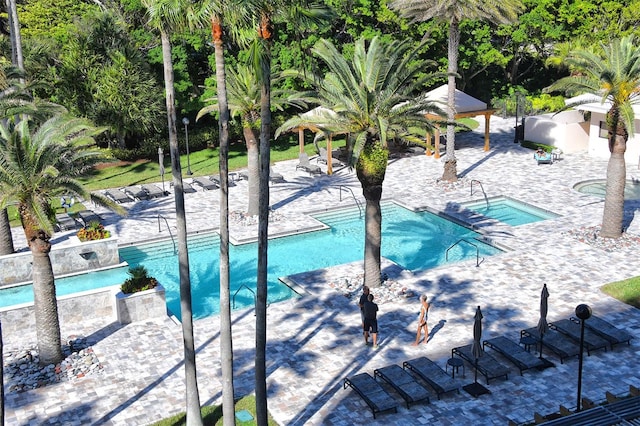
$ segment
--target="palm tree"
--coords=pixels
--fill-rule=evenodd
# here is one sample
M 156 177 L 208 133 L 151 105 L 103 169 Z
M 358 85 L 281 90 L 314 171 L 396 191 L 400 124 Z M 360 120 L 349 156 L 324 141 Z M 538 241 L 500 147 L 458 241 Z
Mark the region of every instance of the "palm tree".
M 231 115 L 240 119 L 242 125 L 245 142 L 247 148 L 248 184 L 248 204 L 247 211 L 249 215 L 258 215 L 259 177 L 260 168 L 258 146 L 260 123 L 260 117 L 261 87 L 254 67 L 240 64 L 226 71 L 227 98 Z M 271 93 L 271 107 L 282 111 L 284 106 L 305 106 L 304 100 L 289 96 L 290 91 L 276 90 Z M 206 114 L 213 114 L 218 112 L 218 98 L 206 99 L 209 105 L 201 109 L 197 115 L 198 119 Z M 214 92 L 216 88 L 208 88 Z
M 590 93 L 610 105 L 606 118 L 608 133 L 610 156 L 608 163 L 605 202 L 600 235 L 606 238 L 618 238 L 623 234 L 624 192 L 626 177 L 626 166 L 624 158 L 629 135 L 633 135 L 635 118 L 633 106 L 640 104 L 640 49 L 635 38 L 631 35 L 598 46 L 594 49 L 579 49 L 572 52 L 566 57 L 565 62 L 573 73 L 569 76 L 561 79 L 549 87 L 549 91 L 563 90 L 571 94 Z
M 426 118 L 427 113 L 442 115 L 442 111 L 425 98 L 415 94 L 432 75 L 419 76 L 427 66 L 426 62 L 419 59 L 418 52 L 420 48 L 412 49 L 410 41 L 394 41 L 384 45 L 377 37 L 372 39 L 367 50 L 364 39 L 357 40 L 350 64 L 330 42 L 321 39 L 311 51 L 324 62 L 328 70 L 324 78 L 316 77 L 317 102 L 328 110 L 309 118 L 295 117 L 285 122 L 277 131 L 277 135 L 309 121 L 323 132 L 337 134 L 348 134 L 353 153 L 351 164 L 355 166 L 366 202 L 365 218 L 364 271 L 364 284 L 372 289 L 380 285 L 380 272 L 381 226 L 382 222 L 380 202 L 383 184 L 388 162 L 388 141 L 392 139 L 423 144 L 426 131 L 433 128 L 433 123 Z M 308 82 L 313 84 L 313 76 Z
M 104 130 L 94 128 L 87 120 L 69 117 L 61 107 L 56 108 L 60 113 L 45 121 L 39 120 L 36 103 L 19 107 L 21 115 L 2 114 L 5 118 L 0 125 L 0 207 L 4 208 L 12 202 L 17 205 L 24 233 L 33 257 L 33 270 L 32 274 L 37 338 L 41 365 L 57 364 L 63 358 L 52 264 L 49 255 L 51 248 L 50 238 L 53 232 L 51 200 L 66 193 L 104 205 L 120 213 L 125 212 L 122 208 L 101 195 L 88 192 L 77 179 L 92 171 L 94 164 L 105 160 L 100 151 L 93 149 L 95 136 Z
M 143 3 L 147 9 L 151 26 L 160 32 L 162 48 L 165 88 L 165 97 L 169 134 L 169 139 L 174 189 L 174 199 L 176 207 L 176 215 L 180 285 L 180 303 L 185 365 L 186 391 L 186 410 L 187 426 L 201 426 L 202 421 L 198 388 L 193 325 L 191 290 L 190 280 L 183 184 L 178 141 L 177 136 L 174 79 L 170 38 L 170 31 L 179 28 L 185 28 L 188 24 L 192 3 L 188 1 L 184 2 L 171 0 L 144 0 Z
M 449 22 L 448 43 L 448 65 L 447 69 L 448 77 L 447 112 L 447 132 L 446 155 L 442 179 L 448 181 L 457 181 L 457 160 L 455 156 L 455 97 L 460 35 L 460 23 L 464 20 L 484 20 L 500 23 L 509 23 L 515 21 L 523 6 L 520 0 L 447 0 L 443 1 L 435 0 L 391 0 L 388 7 L 396 10 L 404 17 L 411 18 L 417 22 L 429 20 L 433 18 L 444 20 Z

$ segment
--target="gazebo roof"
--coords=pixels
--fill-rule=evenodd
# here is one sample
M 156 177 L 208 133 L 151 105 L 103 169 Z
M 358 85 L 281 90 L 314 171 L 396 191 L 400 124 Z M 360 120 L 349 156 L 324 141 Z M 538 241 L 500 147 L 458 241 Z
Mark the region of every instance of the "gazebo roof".
M 479 113 L 487 110 L 487 104 L 457 89 L 455 91 L 455 105 L 456 113 L 464 113 L 478 111 Z M 424 94 L 428 99 L 445 104 L 447 103 L 448 91 L 447 85 L 445 84 Z

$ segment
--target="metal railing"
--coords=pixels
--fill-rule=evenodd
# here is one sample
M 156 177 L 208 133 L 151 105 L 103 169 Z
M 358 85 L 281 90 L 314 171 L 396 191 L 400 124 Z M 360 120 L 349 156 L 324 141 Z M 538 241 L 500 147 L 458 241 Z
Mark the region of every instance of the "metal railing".
M 236 308 L 236 304 L 235 302 L 237 294 L 244 288 L 248 290 L 252 293 L 254 300 L 254 309 L 256 305 L 256 295 L 254 291 L 250 288 L 247 286 L 243 284 L 237 289 L 233 296 L 232 301 L 232 306 L 234 310 Z
M 470 186 L 470 196 L 473 196 L 474 183 L 477 183 L 480 187 L 482 191 L 486 203 L 487 209 L 489 206 L 489 201 L 486 193 L 480 180 L 472 180 Z
M 352 189 L 351 188 L 346 186 L 340 185 L 339 188 L 340 198 L 340 202 L 342 202 L 342 191 L 343 189 L 349 192 L 354 200 L 355 203 L 359 210 L 360 218 L 361 220 L 363 214 L 362 210 L 362 206 L 360 202 L 356 197 Z
M 165 217 L 160 214 L 158 214 L 158 233 L 162 232 L 161 224 L 160 219 L 163 219 L 165 223 L 171 237 L 173 245 L 174 253 L 174 255 L 177 254 L 177 250 L 175 240 L 173 236 L 167 220 Z
M 448 261 L 448 255 L 449 251 L 457 245 L 463 242 L 468 244 L 476 248 L 476 267 L 479 267 L 480 263 L 479 249 L 477 245 L 465 239 L 460 239 L 446 250 L 445 256 L 445 260 Z

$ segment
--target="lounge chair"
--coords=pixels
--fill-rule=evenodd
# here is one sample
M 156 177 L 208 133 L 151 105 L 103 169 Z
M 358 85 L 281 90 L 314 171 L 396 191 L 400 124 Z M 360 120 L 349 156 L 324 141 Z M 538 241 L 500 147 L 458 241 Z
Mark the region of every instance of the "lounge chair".
M 598 317 L 592 315 L 589 319 L 585 321 L 585 327 L 590 330 L 599 335 L 608 341 L 612 347 L 617 344 L 621 343 L 625 343 L 629 344 L 633 336 L 627 332 L 618 328 L 606 321 Z M 579 319 L 571 317 L 571 320 L 575 322 L 579 322 Z
M 403 362 L 403 368 L 408 369 L 414 373 L 434 389 L 439 400 L 441 395 L 449 392 L 456 391 L 460 393 L 459 386 L 455 381 L 455 380 L 433 361 L 426 357 L 420 357 L 415 359 Z
M 325 147 L 320 147 L 319 150 L 319 154 L 317 158 L 316 156 L 316 162 L 318 162 L 322 163 L 326 165 L 328 164 L 328 152 Z M 336 159 L 332 157 L 332 166 L 336 167 L 337 166 L 341 166 L 342 164 L 341 162 Z
M 249 174 L 247 170 L 242 170 L 238 172 L 237 171 L 237 176 L 238 180 L 249 180 Z
M 183 180 L 182 184 L 183 188 L 183 193 L 194 193 L 198 191 L 189 183 Z M 173 188 L 174 186 L 173 182 L 170 183 L 170 188 Z
M 102 218 L 94 212 L 91 210 L 81 210 L 83 211 L 78 211 L 76 214 L 85 227 L 94 222 L 102 223 Z
M 344 378 L 343 389 L 349 386 L 363 399 L 372 410 L 374 419 L 376 418 L 376 414 L 392 410 L 397 413 L 397 405 L 395 401 L 383 387 L 372 377 L 367 373 L 362 373 L 349 378 Z
M 148 193 L 138 186 L 131 186 L 127 187 L 121 188 L 121 192 L 122 191 L 131 198 L 137 201 L 143 200 L 147 200 L 149 198 Z
M 538 357 L 522 348 L 519 344 L 503 336 L 494 338 L 483 341 L 483 347 L 487 346 L 499 353 L 518 367 L 521 375 L 523 375 L 523 371 L 528 369 L 535 368 L 541 369 L 549 365 Z
M 275 172 L 270 166 L 269 177 L 270 182 L 274 183 L 285 182 L 285 180 L 282 174 Z
M 214 190 L 218 188 L 219 187 L 215 182 L 210 179 L 206 177 L 193 177 L 193 182 L 203 188 L 203 190 Z
M 108 189 L 104 191 L 104 195 L 108 198 L 112 200 L 117 203 L 123 203 L 135 201 L 126 194 L 123 191 L 115 189 Z
M 579 345 L 567 336 L 553 329 L 548 329 L 542 340 L 542 345 L 549 349 L 557 355 L 563 364 L 564 359 L 570 357 L 577 356 L 580 350 Z M 540 336 L 536 326 L 525 330 L 521 330 L 521 336 L 530 336 L 540 342 Z
M 60 231 L 65 231 L 75 229 L 77 228 L 78 224 L 74 218 L 67 213 L 61 213 L 55 215 L 56 221 L 56 228 Z
M 552 164 L 553 161 L 551 153 L 542 151 L 544 152 L 538 152 L 534 153 L 534 158 L 537 162 L 538 165 L 543 164 Z
M 549 324 L 549 327 L 558 331 L 566 335 L 572 339 L 579 345 L 581 338 L 581 327 L 579 323 L 567 319 L 563 319 Z M 592 331 L 585 326 L 584 335 L 584 344 L 588 354 L 592 351 L 599 349 L 607 349 L 609 342 Z
M 481 373 L 486 379 L 488 384 L 491 379 L 502 377 L 508 378 L 509 368 L 499 362 L 492 356 L 488 353 L 484 352 L 477 362 L 477 371 Z M 452 349 L 452 356 L 457 355 L 465 360 L 475 368 L 476 368 L 476 360 L 472 352 L 472 346 L 470 343 L 469 345 L 458 347 Z
M 322 173 L 321 168 L 318 166 L 310 164 L 308 155 L 303 152 L 299 154 L 299 163 L 296 167 L 296 170 L 302 170 L 307 172 L 311 174 L 318 174 Z
M 148 198 L 151 199 L 166 196 L 166 192 L 157 186 L 153 184 L 144 184 L 140 187 L 148 194 Z
M 374 377 L 380 377 L 397 391 L 405 401 L 408 409 L 410 408 L 410 404 L 422 401 L 430 402 L 429 399 L 429 391 L 414 379 L 413 376 L 398 365 L 393 364 L 379 369 L 374 370 Z
M 219 188 L 221 185 L 221 179 L 219 174 L 215 174 L 217 175 L 211 175 L 209 179 L 213 181 Z M 229 176 L 228 185 L 230 187 L 235 186 L 235 182 L 233 178 L 232 178 L 234 174 L 230 172 Z

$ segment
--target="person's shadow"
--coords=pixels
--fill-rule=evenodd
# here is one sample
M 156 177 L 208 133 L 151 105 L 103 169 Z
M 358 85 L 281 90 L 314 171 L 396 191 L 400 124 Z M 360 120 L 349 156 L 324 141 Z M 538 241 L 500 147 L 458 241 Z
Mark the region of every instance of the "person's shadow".
M 443 328 L 446 322 L 446 320 L 442 319 L 434 327 L 429 330 L 429 337 L 427 341 L 428 342 L 432 340 L 434 336 L 435 335 Z

